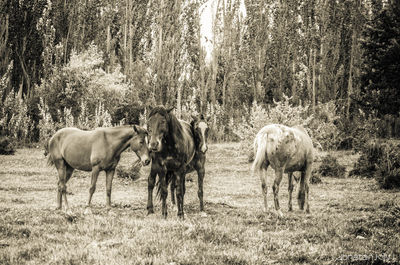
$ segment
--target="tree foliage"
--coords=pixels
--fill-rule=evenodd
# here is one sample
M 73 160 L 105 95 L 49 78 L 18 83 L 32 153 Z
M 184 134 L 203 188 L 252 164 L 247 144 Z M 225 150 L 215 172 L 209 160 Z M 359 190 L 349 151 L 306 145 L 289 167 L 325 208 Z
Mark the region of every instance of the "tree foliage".
M 103 113 L 105 124 L 139 123 L 149 105 L 161 104 L 176 106 L 176 115 L 188 119 L 190 113 L 203 113 L 211 117 L 211 137 L 215 140 L 236 140 L 235 126 L 243 121 L 246 126 L 253 106 L 267 110 L 278 109 L 286 118 L 294 108 L 307 110 L 298 122 L 307 125 L 315 140 L 324 148 L 335 148 L 340 141 L 356 137 L 358 130 L 349 130 L 349 124 L 365 124 L 369 117 L 381 117 L 387 114 L 398 115 L 399 53 L 399 1 L 342 0 L 338 1 L 321 0 L 283 1 L 261 0 L 168 1 L 164 0 L 102 0 L 80 1 L 45 0 L 21 1 L 12 0 L 0 2 L 0 75 L 7 76 L 3 85 L 2 102 L 15 98 L 15 106 L 26 106 L 23 111 L 31 121 L 26 134 L 36 141 L 50 114 L 52 122 L 58 126 L 70 124 L 86 127 L 95 126 L 98 113 Z M 272 120 L 268 113 L 261 118 L 259 127 Z M 205 34 L 205 27 L 210 21 L 209 34 Z M 3 110 L 0 120 L 4 120 L 6 115 Z M 12 61 L 13 65 L 11 72 L 7 70 Z M 283 122 L 276 116 L 276 122 Z
M 363 60 L 361 82 L 361 97 L 362 105 L 368 112 L 375 111 L 381 115 L 389 114 L 398 115 L 400 110 L 400 38 L 400 1 L 388 1 L 388 3 L 381 9 L 374 13 L 372 18 L 368 21 L 367 26 L 363 34 L 364 38 L 362 43 L 363 51 Z

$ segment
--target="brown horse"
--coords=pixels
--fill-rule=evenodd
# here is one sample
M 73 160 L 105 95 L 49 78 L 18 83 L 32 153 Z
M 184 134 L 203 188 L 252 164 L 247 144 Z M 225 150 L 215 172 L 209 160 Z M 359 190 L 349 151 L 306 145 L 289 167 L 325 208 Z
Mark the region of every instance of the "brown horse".
M 265 212 L 267 209 L 267 199 L 266 172 L 269 165 L 275 170 L 275 178 L 273 186 L 274 199 L 275 209 L 278 215 L 282 217 L 282 213 L 280 209 L 278 197 L 279 187 L 284 172 L 288 173 L 289 191 L 289 201 L 288 203 L 289 211 L 292 211 L 293 172 L 297 171 L 301 171 L 300 189 L 298 196 L 299 209 L 303 210 L 306 206 L 306 212 L 310 213 L 308 196 L 309 192 L 309 180 L 312 172 L 313 154 L 313 146 L 312 141 L 303 127 L 289 127 L 277 124 L 264 126 L 257 134 L 254 143 L 254 147 L 255 157 L 252 168 L 254 172 L 259 174 L 261 181 L 264 200 Z
M 106 173 L 106 203 L 109 208 L 111 205 L 111 196 L 112 182 L 115 170 L 120 158 L 121 153 L 129 147 L 134 151 L 141 160 L 144 165 L 148 165 L 150 161 L 149 151 L 147 145 L 147 130 L 133 124 L 133 128 L 129 126 L 124 126 L 109 128 L 100 128 L 90 131 L 85 131 L 75 128 L 64 128 L 57 131 L 49 141 L 48 146 L 48 154 L 49 152 L 48 164 L 54 164 L 59 174 L 57 201 L 57 209 L 61 209 L 63 196 L 66 208 L 68 210 L 68 204 L 66 196 L 66 184 L 75 169 L 86 171 L 91 171 L 91 186 L 89 190 L 89 197 L 87 206 L 90 206 L 93 193 L 94 193 L 99 172 L 104 170 Z
M 168 193 L 168 184 L 171 180 L 170 176 L 176 176 L 176 190 L 178 213 L 179 218 L 184 218 L 183 206 L 183 202 L 185 190 L 185 182 L 186 168 L 191 162 L 195 155 L 195 144 L 192 129 L 190 124 L 184 121 L 180 121 L 171 113 L 172 109 L 167 109 L 161 106 L 157 106 L 150 111 L 148 118 L 147 126 L 149 134 L 149 144 L 152 154 L 152 165 L 148 180 L 148 199 L 147 208 L 149 214 L 153 213 L 153 206 L 152 197 L 156 176 L 159 175 L 158 188 L 162 201 L 162 214 L 166 219 L 167 215 L 167 209 L 166 200 Z
M 202 114 L 200 117 L 192 116 L 191 125 L 194 137 L 196 151 L 195 152 L 195 156 L 186 168 L 186 174 L 196 171 L 198 176 L 198 196 L 200 203 L 200 211 L 204 211 L 203 196 L 203 182 L 205 173 L 205 169 L 206 151 L 208 150 L 207 141 L 209 128 L 206 120 Z M 166 178 L 171 178 L 171 187 L 170 185 L 171 193 L 171 200 L 174 205 L 175 203 L 175 191 L 176 185 L 175 183 L 176 179 L 174 175 Z M 173 172 L 169 172 L 166 174 L 170 174 Z

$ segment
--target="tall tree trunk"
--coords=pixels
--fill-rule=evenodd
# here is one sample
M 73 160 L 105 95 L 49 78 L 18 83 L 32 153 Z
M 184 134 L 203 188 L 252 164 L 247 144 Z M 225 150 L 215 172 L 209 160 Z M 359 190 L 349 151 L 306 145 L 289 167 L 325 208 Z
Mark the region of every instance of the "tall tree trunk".
M 350 57 L 349 74 L 348 80 L 347 95 L 346 112 L 346 116 L 349 120 L 350 114 L 351 96 L 353 92 L 353 71 L 354 57 L 354 53 L 356 42 L 356 31 L 353 27 L 352 40 Z
M 297 102 L 297 94 L 296 92 L 297 88 L 296 71 L 296 62 L 297 58 L 296 53 L 293 54 L 292 67 L 292 81 L 291 94 L 294 103 L 296 104 Z
M 218 61 L 217 63 L 218 57 L 219 49 L 216 42 L 217 29 L 218 17 L 218 10 L 221 0 L 217 1 L 216 9 L 216 13 L 214 18 L 213 16 L 213 43 L 212 58 L 211 67 L 212 75 L 210 87 L 210 94 L 211 102 L 213 106 L 216 104 L 216 96 L 215 92 L 216 86 L 216 78 L 218 70 Z
M 308 65 L 306 78 L 307 82 L 307 90 L 309 97 L 311 96 L 311 98 L 308 99 L 312 102 L 312 69 L 312 60 L 313 50 L 311 47 L 309 51 L 308 61 Z
M 127 64 L 127 51 L 128 33 L 129 30 L 128 25 L 129 25 L 128 23 L 130 15 L 129 12 L 130 0 L 126 0 L 125 17 L 124 34 L 124 67 L 125 77 L 127 74 L 128 69 Z
M 313 49 L 313 57 L 312 74 L 312 107 L 313 111 L 315 111 L 316 101 L 316 49 Z

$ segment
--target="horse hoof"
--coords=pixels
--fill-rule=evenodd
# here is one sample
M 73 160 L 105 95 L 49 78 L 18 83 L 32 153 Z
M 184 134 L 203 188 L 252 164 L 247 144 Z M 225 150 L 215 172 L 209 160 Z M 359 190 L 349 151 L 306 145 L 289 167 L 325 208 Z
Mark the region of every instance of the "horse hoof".
M 154 210 L 148 210 L 147 215 L 149 215 L 154 214 Z
M 203 210 L 200 214 L 200 217 L 207 217 L 207 212 L 206 214 Z
M 87 207 L 84 212 L 85 216 L 86 215 L 92 214 L 92 212 L 91 208 Z
M 276 213 L 278 217 L 278 218 L 282 218 L 283 216 L 283 212 L 282 214 L 281 210 L 277 210 Z

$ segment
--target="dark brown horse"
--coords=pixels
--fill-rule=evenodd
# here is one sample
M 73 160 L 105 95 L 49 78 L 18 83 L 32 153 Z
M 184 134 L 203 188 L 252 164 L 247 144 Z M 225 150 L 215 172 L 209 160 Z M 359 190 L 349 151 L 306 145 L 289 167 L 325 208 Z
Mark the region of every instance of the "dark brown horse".
M 150 111 L 148 118 L 147 127 L 149 134 L 149 144 L 152 154 L 152 164 L 150 174 L 148 180 L 148 200 L 147 209 L 149 214 L 154 212 L 152 199 L 156 176 L 159 176 L 158 184 L 162 202 L 162 214 L 166 219 L 167 215 L 167 209 L 166 200 L 168 193 L 168 182 L 171 182 L 170 176 L 176 176 L 176 192 L 178 211 L 178 217 L 184 218 L 183 206 L 183 202 L 185 190 L 185 176 L 187 168 L 195 156 L 195 144 L 192 129 L 190 124 L 184 121 L 180 121 L 171 113 L 172 109 L 167 109 L 161 106 L 157 106 Z
M 62 197 L 64 198 L 65 206 L 68 210 L 68 204 L 66 196 L 66 184 L 75 169 L 86 171 L 91 171 L 91 186 L 89 190 L 89 197 L 87 206 L 90 206 L 92 196 L 96 188 L 96 184 L 99 172 L 104 170 L 106 173 L 106 190 L 107 198 L 106 203 L 109 208 L 111 205 L 111 196 L 112 182 L 115 170 L 120 158 L 121 153 L 129 147 L 134 151 L 141 160 L 144 165 L 148 165 L 150 161 L 147 139 L 147 131 L 139 126 L 133 125 L 133 127 L 127 126 L 108 128 L 100 128 L 90 131 L 85 131 L 75 128 L 64 128 L 57 131 L 49 141 L 48 146 L 48 151 L 49 155 L 48 164 L 54 164 L 59 174 L 57 201 L 57 209 L 61 209 L 62 205 Z
M 205 173 L 205 169 L 206 151 L 208 150 L 207 141 L 209 128 L 206 120 L 202 114 L 200 117 L 192 116 L 191 125 L 194 137 L 196 151 L 194 157 L 186 169 L 186 174 L 196 171 L 198 176 L 198 196 L 200 203 L 200 211 L 204 211 L 203 196 L 203 182 Z M 171 200 L 174 205 L 175 203 L 175 183 L 176 179 L 174 175 L 166 178 L 171 178 Z M 170 175 L 170 172 L 166 173 Z

